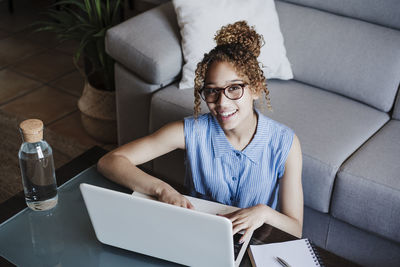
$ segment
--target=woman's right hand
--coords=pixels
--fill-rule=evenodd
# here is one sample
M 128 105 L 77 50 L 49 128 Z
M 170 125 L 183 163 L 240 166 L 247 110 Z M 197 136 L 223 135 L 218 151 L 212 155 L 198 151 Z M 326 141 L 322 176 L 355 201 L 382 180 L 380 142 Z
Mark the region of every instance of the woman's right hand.
M 158 200 L 166 203 L 190 209 L 194 209 L 194 207 L 188 199 L 171 187 L 169 188 L 163 188 L 159 194 L 157 194 L 158 196 L 157 195 Z

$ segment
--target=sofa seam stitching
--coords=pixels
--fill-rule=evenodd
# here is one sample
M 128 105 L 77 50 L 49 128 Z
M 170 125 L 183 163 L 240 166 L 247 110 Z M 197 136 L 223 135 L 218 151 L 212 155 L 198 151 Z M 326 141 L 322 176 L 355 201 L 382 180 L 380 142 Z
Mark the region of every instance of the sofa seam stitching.
M 360 178 L 368 181 L 375 184 L 386 187 L 393 190 L 398 191 L 400 192 L 400 189 L 397 189 L 376 181 L 372 180 L 373 179 L 367 176 L 361 176 L 353 174 L 352 173 L 342 169 L 343 170 L 339 170 L 338 174 L 339 176 L 339 173 L 343 173 L 354 177 L 356 178 Z

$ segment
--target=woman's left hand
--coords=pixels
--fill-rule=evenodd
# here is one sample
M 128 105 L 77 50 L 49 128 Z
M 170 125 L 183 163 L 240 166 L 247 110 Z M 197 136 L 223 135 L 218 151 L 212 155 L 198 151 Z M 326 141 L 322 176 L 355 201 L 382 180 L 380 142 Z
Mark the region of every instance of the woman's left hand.
M 265 216 L 267 205 L 260 204 L 255 206 L 238 210 L 234 212 L 227 214 L 221 215 L 231 220 L 233 227 L 233 235 L 243 230 L 245 230 L 244 234 L 239 241 L 240 243 L 244 241 L 253 231 L 262 226 L 265 221 Z

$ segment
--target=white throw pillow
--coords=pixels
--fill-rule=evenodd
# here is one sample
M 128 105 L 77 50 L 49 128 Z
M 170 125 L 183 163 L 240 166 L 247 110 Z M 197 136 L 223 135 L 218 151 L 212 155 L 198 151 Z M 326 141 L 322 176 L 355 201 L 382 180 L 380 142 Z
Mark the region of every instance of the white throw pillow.
M 194 84 L 195 71 L 198 63 L 202 60 L 203 56 L 216 46 L 214 39 L 215 34 L 221 27 L 244 19 L 250 26 L 254 26 L 256 31 L 264 37 L 265 44 L 261 49 L 260 55 L 258 58 L 267 79 L 272 78 L 287 80 L 294 78 L 289 61 L 286 55 L 286 50 L 284 46 L 284 41 L 280 29 L 278 16 L 276 12 L 275 4 L 273 0 L 172 0 L 177 15 L 177 19 L 182 38 L 182 46 L 185 63 L 182 72 L 182 78 L 179 85 L 179 89 L 193 88 Z

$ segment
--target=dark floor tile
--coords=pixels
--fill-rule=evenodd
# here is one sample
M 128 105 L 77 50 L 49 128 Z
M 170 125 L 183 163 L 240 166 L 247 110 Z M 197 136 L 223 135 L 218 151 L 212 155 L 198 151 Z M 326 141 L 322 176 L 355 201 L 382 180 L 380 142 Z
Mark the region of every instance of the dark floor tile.
M 11 34 L 11 33 L 4 30 L 1 30 L 0 28 L 0 40 L 10 36 Z
M 55 49 L 59 51 L 70 55 L 74 55 L 77 50 L 79 46 L 79 43 L 76 41 L 71 40 L 69 41 L 65 41 L 58 45 Z
M 14 161 L 13 164 L 15 166 L 8 166 L 2 167 L 2 171 L 3 171 L 9 175 L 6 176 L 0 175 L 0 183 L 2 191 L 0 191 L 0 202 L 4 201 L 5 200 L 19 192 L 23 190 L 21 173 L 19 168 L 18 161 Z
M 9 113 L 11 113 L 24 118 L 37 118 L 42 120 L 46 125 L 72 112 L 77 110 L 77 102 L 78 98 L 62 92 L 54 88 L 45 86 L 12 101 L 0 108 Z
M 1 203 L 12 197 L 18 193 L 23 190 L 22 182 L 22 178 L 20 176 L 19 178 L 15 180 L 11 180 L 11 182 L 9 178 L 7 181 L 1 181 L 0 179 L 0 185 L 2 186 L 0 189 L 0 203 Z
M 80 97 L 82 94 L 83 89 L 85 80 L 83 76 L 78 71 L 74 71 L 58 79 L 51 83 L 50 82 L 51 86 L 61 89 L 77 96 Z
M 71 56 L 75 56 L 76 53 L 79 46 L 79 44 L 78 42 L 73 40 L 68 40 L 70 41 L 65 41 L 60 44 L 54 48 L 55 50 L 66 54 Z M 83 57 L 81 56 L 78 61 L 77 65 L 83 69 Z
M 16 37 L 10 36 L 12 37 L 5 38 L 0 40 L 0 68 L 1 68 L 19 61 L 32 55 L 36 54 L 45 50 L 43 46 Z
M 77 111 L 68 116 L 49 125 L 47 128 L 63 136 L 74 139 L 78 142 L 89 147 L 96 145 L 100 146 L 101 144 L 88 135 L 84 129 L 81 122 L 81 115 L 80 111 Z
M 23 60 L 16 64 L 11 67 L 12 70 L 22 73 L 32 78 L 46 83 L 54 80 L 68 73 L 73 71 L 75 67 L 72 61 L 72 57 L 56 51 L 52 50 L 48 50 L 48 51 L 35 55 Z
M 0 105 L 12 99 L 22 95 L 27 92 L 33 89 L 40 87 L 41 83 L 33 80 L 14 72 L 8 69 L 0 70 Z
M 9 192 L 5 190 L 2 190 L 2 188 L 0 188 L 0 203 L 1 203 L 5 201 L 15 195 L 15 194 L 19 192 L 20 191 L 14 192 L 15 191 Z M 1 184 L 1 180 L 0 182 Z
M 31 42 L 39 45 L 45 48 L 51 48 L 58 47 L 56 46 L 60 45 L 60 41 L 57 38 L 55 33 L 44 31 L 36 31 L 36 28 L 32 27 L 28 27 L 30 28 L 25 29 L 20 32 L 16 33 L 14 36 L 22 39 L 23 40 L 27 40 Z

